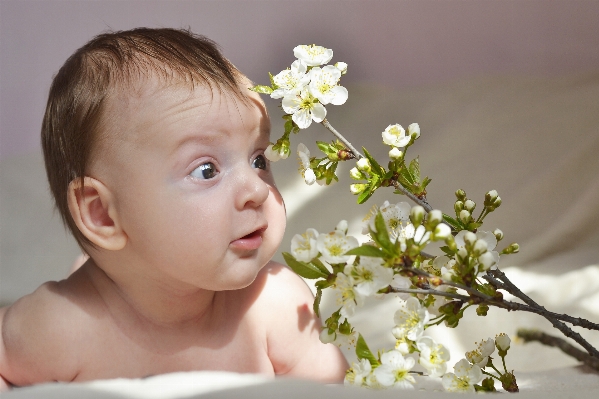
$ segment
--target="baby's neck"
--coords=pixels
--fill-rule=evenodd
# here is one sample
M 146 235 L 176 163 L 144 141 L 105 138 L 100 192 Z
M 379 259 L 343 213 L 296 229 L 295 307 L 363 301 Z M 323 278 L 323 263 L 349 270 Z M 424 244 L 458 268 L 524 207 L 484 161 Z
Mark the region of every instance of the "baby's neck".
M 91 258 L 82 268 L 81 272 L 86 273 L 114 317 L 119 319 L 123 318 L 127 319 L 136 318 L 140 322 L 156 328 L 163 327 L 167 328 L 204 325 L 208 328 L 213 324 L 218 322 L 218 312 L 214 312 L 214 308 L 218 305 L 218 293 L 197 288 L 190 288 L 172 287 L 162 281 L 156 281 L 144 276 L 135 276 L 128 273 L 111 275 L 110 271 L 104 271 Z

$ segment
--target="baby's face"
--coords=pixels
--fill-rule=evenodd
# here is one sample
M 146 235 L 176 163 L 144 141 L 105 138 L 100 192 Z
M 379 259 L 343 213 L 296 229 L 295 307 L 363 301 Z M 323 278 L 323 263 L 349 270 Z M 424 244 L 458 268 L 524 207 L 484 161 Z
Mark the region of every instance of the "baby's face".
M 186 85 L 166 85 L 149 80 L 139 92 L 112 101 L 107 111 L 109 137 L 99 143 L 90 174 L 105 183 L 115 196 L 117 217 L 128 238 L 125 251 L 132 256 L 136 264 L 144 264 L 144 275 L 170 284 L 197 287 L 212 290 L 238 289 L 250 284 L 258 272 L 272 257 L 282 239 L 285 227 L 285 213 L 282 199 L 277 189 L 264 151 L 268 145 L 270 124 L 265 108 L 257 94 L 247 91 L 248 102 L 244 103 L 230 94 L 202 87 L 192 90 Z

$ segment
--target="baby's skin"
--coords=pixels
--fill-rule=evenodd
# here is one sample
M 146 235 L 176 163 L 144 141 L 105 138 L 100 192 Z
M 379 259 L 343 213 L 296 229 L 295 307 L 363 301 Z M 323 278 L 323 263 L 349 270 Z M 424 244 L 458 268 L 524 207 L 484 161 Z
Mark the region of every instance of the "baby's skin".
M 269 144 L 270 126 L 266 110 L 258 95 L 247 90 L 245 102 L 225 91 L 147 76 L 140 79 L 133 90 L 118 90 L 107 105 L 103 135 L 93 150 L 89 171 L 82 187 L 78 181 L 69 186 L 69 208 L 80 231 L 95 245 L 86 249 L 92 258 L 65 280 L 47 283 L 9 307 L 1 309 L 0 384 L 21 386 L 52 381 L 80 381 L 121 377 L 135 378 L 170 372 L 193 370 L 217 370 L 287 376 L 340 383 L 348 366 L 337 347 L 319 342 L 320 323 L 312 310 L 313 295 L 303 281 L 284 266 L 270 261 L 281 241 L 285 227 L 284 205 L 263 152 Z M 242 79 L 241 87 L 251 84 Z

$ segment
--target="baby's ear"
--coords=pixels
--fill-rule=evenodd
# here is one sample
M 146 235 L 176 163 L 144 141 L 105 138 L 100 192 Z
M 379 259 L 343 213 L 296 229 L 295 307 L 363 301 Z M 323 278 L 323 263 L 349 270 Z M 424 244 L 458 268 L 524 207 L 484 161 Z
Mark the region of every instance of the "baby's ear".
M 120 225 L 115 207 L 114 197 L 108 187 L 101 182 L 91 177 L 84 177 L 83 185 L 80 178 L 76 178 L 69 184 L 68 193 L 68 206 L 75 223 L 84 236 L 88 238 L 91 242 L 101 248 L 109 250 L 119 250 L 123 248 L 127 241 L 127 236 Z

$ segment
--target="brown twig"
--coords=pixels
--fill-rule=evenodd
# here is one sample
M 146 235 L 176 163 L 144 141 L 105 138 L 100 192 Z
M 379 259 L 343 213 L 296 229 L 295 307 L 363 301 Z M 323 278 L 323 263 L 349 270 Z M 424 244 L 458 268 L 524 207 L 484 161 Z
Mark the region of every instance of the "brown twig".
M 588 354 L 570 344 L 562 338 L 553 336 L 537 330 L 523 329 L 519 329 L 517 332 L 517 336 L 521 338 L 526 342 L 536 341 L 548 346 L 556 347 L 558 348 L 568 355 L 573 357 L 595 370 L 599 371 L 599 359 Z
M 526 295 L 511 282 L 504 273 L 497 269 L 487 271 L 487 277 L 495 278 L 503 284 L 503 289 L 515 296 L 521 299 L 532 308 L 536 308 L 540 312 L 534 312 L 542 315 L 544 317 L 556 328 L 562 332 L 565 336 L 571 338 L 581 345 L 590 355 L 596 358 L 599 358 L 599 351 L 588 342 L 579 334 L 575 332 L 560 320 L 553 316 L 543 307 L 537 304 L 536 302 Z

